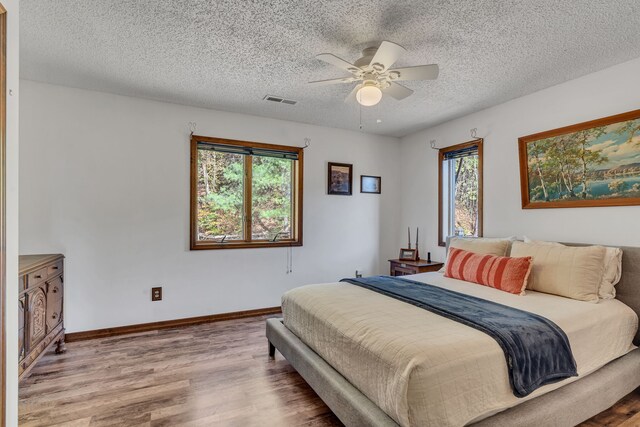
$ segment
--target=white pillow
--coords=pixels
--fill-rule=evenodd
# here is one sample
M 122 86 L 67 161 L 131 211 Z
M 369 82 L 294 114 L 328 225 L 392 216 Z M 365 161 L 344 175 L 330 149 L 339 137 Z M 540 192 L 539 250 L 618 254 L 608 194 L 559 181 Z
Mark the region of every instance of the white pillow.
M 604 268 L 605 268 L 602 281 L 598 293 L 600 299 L 612 299 L 616 297 L 615 285 L 621 280 L 622 264 L 622 251 L 620 248 L 610 247 L 605 247 Z M 560 243 L 554 242 L 532 240 L 526 236 L 524 238 L 524 243 L 532 243 L 545 245 L 561 245 Z
M 514 242 L 512 247 L 511 256 L 516 257 L 532 256 L 533 260 L 533 266 L 527 288 L 532 290 L 566 297 L 583 301 L 598 302 L 599 298 L 598 293 L 604 272 L 605 247 L 599 246 L 571 247 L 559 244 L 542 244 L 518 242 Z
M 449 244 L 449 248 L 456 248 L 476 253 L 493 255 L 498 256 L 508 256 L 512 243 L 515 239 L 514 237 L 500 238 L 468 237 L 451 237 Z
M 605 299 L 613 299 L 616 295 L 615 285 L 618 284 L 621 278 L 622 268 L 622 257 L 623 251 L 619 248 L 606 247 L 605 264 L 605 270 L 599 293 L 600 298 Z

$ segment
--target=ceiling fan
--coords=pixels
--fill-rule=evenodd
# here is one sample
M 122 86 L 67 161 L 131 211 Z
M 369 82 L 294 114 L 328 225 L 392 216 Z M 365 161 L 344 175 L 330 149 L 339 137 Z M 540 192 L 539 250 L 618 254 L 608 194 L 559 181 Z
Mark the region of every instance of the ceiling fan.
M 381 100 L 383 93 L 396 99 L 401 100 L 411 95 L 414 91 L 396 82 L 408 80 L 432 80 L 438 78 L 439 68 L 437 64 L 423 65 L 393 69 L 389 69 L 406 50 L 400 45 L 384 40 L 378 47 L 368 47 L 362 51 L 363 56 L 352 64 L 330 53 L 318 54 L 316 58 L 348 72 L 352 75 L 347 77 L 308 82 L 314 85 L 324 85 L 359 82 L 347 97 L 344 102 L 351 102 L 355 99 L 360 104 L 364 106 L 374 106 Z

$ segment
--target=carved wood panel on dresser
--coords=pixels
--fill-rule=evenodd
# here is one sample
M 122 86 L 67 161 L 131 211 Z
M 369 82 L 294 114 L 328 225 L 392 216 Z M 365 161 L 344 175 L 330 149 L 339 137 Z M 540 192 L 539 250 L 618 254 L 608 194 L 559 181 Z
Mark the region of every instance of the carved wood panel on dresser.
M 44 352 L 51 346 L 55 344 L 57 353 L 65 352 L 64 339 L 63 308 L 64 256 L 60 254 L 44 254 L 42 255 L 21 255 L 19 261 L 19 365 L 18 369 L 20 378 L 26 376 L 30 369 Z

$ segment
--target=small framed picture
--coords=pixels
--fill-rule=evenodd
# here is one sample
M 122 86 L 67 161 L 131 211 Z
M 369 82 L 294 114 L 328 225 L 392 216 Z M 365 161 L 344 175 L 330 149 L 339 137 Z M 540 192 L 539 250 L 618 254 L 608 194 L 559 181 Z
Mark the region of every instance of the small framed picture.
M 360 184 L 360 192 L 362 193 L 381 194 L 381 176 L 373 176 L 361 175 Z
M 334 163 L 329 161 L 328 166 L 328 194 L 333 195 L 352 195 L 352 164 Z
M 416 261 L 417 259 L 417 250 L 415 249 L 408 249 L 404 248 L 400 250 L 399 260 L 410 261 Z

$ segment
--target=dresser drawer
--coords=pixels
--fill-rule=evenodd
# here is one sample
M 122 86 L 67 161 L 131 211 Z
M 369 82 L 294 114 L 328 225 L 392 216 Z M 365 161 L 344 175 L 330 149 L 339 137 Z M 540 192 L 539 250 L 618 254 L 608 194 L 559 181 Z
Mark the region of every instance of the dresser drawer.
M 45 281 L 47 277 L 47 267 L 45 267 L 28 274 L 27 277 L 27 281 L 26 286 L 28 287 L 32 287 Z
M 51 278 L 61 273 L 63 268 L 63 261 L 59 261 L 47 267 L 47 277 Z
M 47 319 L 47 331 L 53 330 L 62 320 L 63 313 L 62 312 L 63 306 L 63 302 L 61 294 L 53 294 L 49 291 L 46 311 Z

